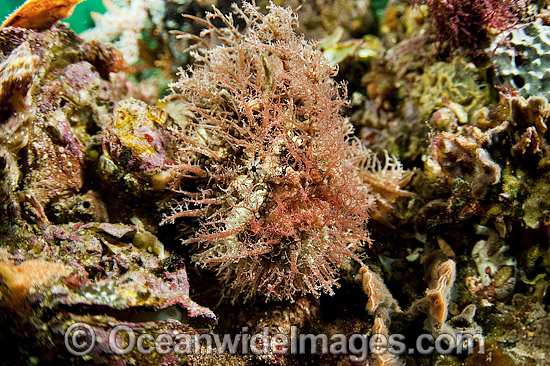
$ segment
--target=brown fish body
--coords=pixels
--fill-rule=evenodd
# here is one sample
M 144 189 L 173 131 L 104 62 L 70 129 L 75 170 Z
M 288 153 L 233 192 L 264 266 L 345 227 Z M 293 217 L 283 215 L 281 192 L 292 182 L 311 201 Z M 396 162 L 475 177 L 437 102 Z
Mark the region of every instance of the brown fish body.
M 69 17 L 72 13 L 76 5 L 85 0 L 27 0 L 24 4 L 12 13 L 2 24 L 0 28 L 8 27 L 9 26 L 40 30 L 48 28 L 57 21 Z

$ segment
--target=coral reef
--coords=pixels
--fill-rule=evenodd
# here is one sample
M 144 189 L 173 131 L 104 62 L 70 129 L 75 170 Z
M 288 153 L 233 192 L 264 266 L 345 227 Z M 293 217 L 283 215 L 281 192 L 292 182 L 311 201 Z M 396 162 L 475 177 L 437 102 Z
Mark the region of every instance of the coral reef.
M 95 16 L 96 26 L 81 38 L 57 20 L 68 14 L 76 2 L 54 0 L 41 3 L 46 8 L 22 6 L 0 29 L 0 339 L 1 365 L 73 364 L 108 365 L 420 365 L 545 365 L 549 348 L 550 226 L 548 118 L 550 111 L 546 89 L 545 40 L 549 18 L 548 1 L 526 2 L 405 0 L 379 1 L 286 1 L 234 4 L 227 0 L 106 0 L 107 13 Z M 223 336 L 212 344 L 195 342 L 196 349 L 169 349 L 149 338 L 143 343 L 151 352 L 134 349 L 123 355 L 112 348 L 132 343 L 128 334 L 112 332 L 117 327 L 163 339 L 169 335 Z M 72 328 L 81 321 L 98 337 L 86 354 L 70 352 L 66 344 Z M 299 352 L 283 345 L 258 353 L 244 346 L 266 346 L 274 335 L 297 339 L 305 345 Z M 92 338 L 79 331 L 73 338 L 85 345 Z M 386 339 L 403 341 L 397 349 L 387 348 Z M 433 353 L 419 352 L 420 346 L 436 346 Z M 241 345 L 219 344 L 233 338 Z

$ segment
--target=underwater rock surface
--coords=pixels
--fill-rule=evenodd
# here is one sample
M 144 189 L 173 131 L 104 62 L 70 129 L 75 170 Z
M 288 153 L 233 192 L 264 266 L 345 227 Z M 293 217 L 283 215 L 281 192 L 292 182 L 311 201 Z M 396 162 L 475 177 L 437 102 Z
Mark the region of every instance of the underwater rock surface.
M 189 298 L 189 286 L 184 264 L 176 264 L 169 270 L 165 267 L 167 254 L 161 242 L 143 226 L 138 214 L 130 212 L 120 213 L 110 204 L 97 174 L 98 160 L 102 151 L 101 130 L 107 131 L 112 122 L 115 104 L 127 92 L 113 83 L 110 76 L 124 67 L 122 56 L 114 47 L 93 41 L 85 42 L 65 26 L 58 24 L 43 32 L 12 28 L 0 29 L 1 58 L 0 71 L 2 98 L 1 144 L 2 162 L 2 193 L 0 274 L 3 284 L 0 323 L 16 337 L 2 345 L 4 362 L 18 363 L 30 357 L 42 362 L 73 357 L 63 345 L 63 333 L 67 323 L 85 322 L 101 335 L 118 324 L 157 332 L 175 327 L 183 327 L 192 333 L 191 323 L 203 318 L 203 325 L 215 322 L 217 317 L 208 309 L 198 305 Z M 98 343 L 93 351 L 95 363 L 121 361 L 108 352 L 106 344 Z M 29 344 L 25 349 L 11 348 L 10 344 Z

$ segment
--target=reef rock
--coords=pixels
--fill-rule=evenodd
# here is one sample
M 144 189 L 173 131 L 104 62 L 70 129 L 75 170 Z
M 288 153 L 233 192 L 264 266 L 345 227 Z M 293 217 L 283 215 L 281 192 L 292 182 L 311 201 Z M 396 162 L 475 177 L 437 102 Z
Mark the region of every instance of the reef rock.
M 123 75 L 113 75 L 125 66 L 119 50 L 96 41 L 85 42 L 66 26 L 56 24 L 49 29 L 40 32 L 26 29 L 7 27 L 0 30 L 0 258 L 0 325 L 5 331 L 6 341 L 0 346 L 5 364 L 21 364 L 29 362 L 81 362 L 83 354 L 70 353 L 64 341 L 69 328 L 77 322 L 84 322 L 97 337 L 90 351 L 95 363 L 118 364 L 159 363 L 137 352 L 123 357 L 112 352 L 107 343 L 109 332 L 118 325 L 157 335 L 168 330 L 196 334 L 194 327 L 207 327 L 216 321 L 215 314 L 189 299 L 189 285 L 185 268 L 180 259 L 166 251 L 152 224 L 156 210 L 143 210 L 138 203 L 121 199 L 122 192 L 111 189 L 98 171 L 104 146 L 117 159 L 122 159 L 123 147 L 133 154 L 135 160 L 124 160 L 135 170 L 149 171 L 165 163 L 163 147 L 169 136 L 153 122 L 148 125 L 142 111 L 157 111 L 132 99 L 119 102 L 126 94 Z M 115 123 L 123 124 L 113 131 L 113 114 L 119 101 Z M 141 150 L 159 149 L 152 159 Z M 113 137 L 102 142 L 102 133 Z M 131 105 L 141 107 L 133 115 Z M 130 122 L 122 117 L 126 112 Z M 139 120 L 140 125 L 129 123 Z

